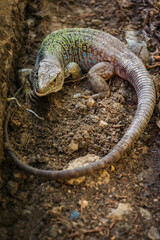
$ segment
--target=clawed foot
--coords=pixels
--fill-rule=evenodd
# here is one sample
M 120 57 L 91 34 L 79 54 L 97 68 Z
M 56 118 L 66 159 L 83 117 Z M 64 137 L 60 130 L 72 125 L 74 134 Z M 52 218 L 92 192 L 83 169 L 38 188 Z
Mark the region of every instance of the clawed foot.
M 18 72 L 18 78 L 21 85 L 24 85 L 23 90 L 23 94 L 25 97 L 25 99 L 27 103 L 30 102 L 30 101 L 35 103 L 38 99 L 38 98 L 35 94 L 33 90 L 31 88 L 29 81 L 29 77 L 32 70 L 33 69 L 20 69 Z
M 23 91 L 25 98 L 25 99 L 27 103 L 31 101 L 31 102 L 36 103 L 38 99 L 38 98 L 34 92 L 33 90 L 29 89 L 28 90 L 28 86 L 25 86 L 25 89 Z

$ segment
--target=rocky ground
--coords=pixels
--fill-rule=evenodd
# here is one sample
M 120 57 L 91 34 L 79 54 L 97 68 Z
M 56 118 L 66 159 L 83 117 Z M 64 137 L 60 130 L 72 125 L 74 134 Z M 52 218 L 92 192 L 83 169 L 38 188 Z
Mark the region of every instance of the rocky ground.
M 4 240 L 13 239 L 17 240 L 21 239 L 30 240 L 38 239 L 42 240 L 61 239 L 86 239 L 90 240 L 99 239 L 160 239 L 160 201 L 159 192 L 160 177 L 159 173 L 160 167 L 160 122 L 159 118 L 160 104 L 157 105 L 152 118 L 145 131 L 127 154 L 118 162 L 109 168 L 88 177 L 82 178 L 77 181 L 62 182 L 48 181 L 25 175 L 14 165 L 6 154 L 2 166 L 2 172 L 3 184 L 0 196 L 1 203 L 0 220 L 0 239 Z M 25 103 L 25 99 L 23 95 L 17 97 L 20 103 L 33 110 L 44 119 L 43 121 L 14 104 L 12 110 L 12 115 L 9 127 L 9 133 L 12 146 L 20 159 L 26 163 L 39 168 L 48 169 L 62 169 L 73 159 L 89 154 L 93 154 L 99 157 L 106 155 L 121 138 L 133 118 L 137 104 L 137 98 L 134 90 L 130 84 L 115 76 L 110 83 L 111 94 L 109 98 L 99 99 L 92 103 L 84 97 L 79 98 L 78 95 L 86 96 L 91 95 L 92 91 L 86 79 L 79 81 L 66 83 L 61 91 L 40 99 L 36 103 L 30 102 Z M 137 41 L 146 43 L 150 54 L 150 58 L 147 67 L 157 86 L 157 99 L 159 95 L 159 87 L 160 81 L 158 77 L 160 62 L 159 53 L 160 49 L 159 40 L 159 14 L 160 5 L 158 1 L 131 1 L 127 0 L 121 1 L 79 1 L 64 1 L 36 0 L 29 3 L 27 8 L 24 44 L 15 71 L 21 68 L 32 68 L 35 63 L 37 52 L 44 37 L 49 33 L 60 28 L 71 27 L 88 27 L 107 31 L 126 43 L 132 40 L 132 34 Z M 10 88 L 10 98 L 18 86 L 18 83 Z

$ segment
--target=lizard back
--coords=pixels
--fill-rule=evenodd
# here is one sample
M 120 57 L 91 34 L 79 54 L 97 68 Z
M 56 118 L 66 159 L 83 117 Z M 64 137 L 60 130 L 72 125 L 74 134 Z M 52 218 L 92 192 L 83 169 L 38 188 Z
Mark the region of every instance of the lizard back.
M 100 31 L 91 29 L 71 28 L 67 28 L 69 29 L 64 29 L 56 31 L 48 35 L 43 41 L 38 54 L 36 63 L 38 64 L 48 53 L 50 56 L 55 55 L 57 56 L 64 68 L 69 62 L 76 62 L 80 66 L 83 71 L 88 72 L 91 67 L 99 62 L 106 61 L 112 61 L 116 58 L 116 54 L 122 51 L 128 50 L 123 43 L 117 44 L 117 39 L 107 33 Z

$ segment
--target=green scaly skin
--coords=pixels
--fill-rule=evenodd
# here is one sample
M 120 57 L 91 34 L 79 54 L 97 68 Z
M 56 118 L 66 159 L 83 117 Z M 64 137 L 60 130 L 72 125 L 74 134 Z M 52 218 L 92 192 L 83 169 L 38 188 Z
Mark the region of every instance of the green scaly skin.
M 138 99 L 138 104 L 136 113 L 134 119 L 122 138 L 109 154 L 105 156 L 101 159 L 95 162 L 79 168 L 57 171 L 37 169 L 26 165 L 21 162 L 11 150 L 9 150 L 9 154 L 15 162 L 23 170 L 33 175 L 50 179 L 67 179 L 81 176 L 89 174 L 97 170 L 103 169 L 121 158 L 125 153 L 138 138 L 147 125 L 152 115 L 155 106 L 156 96 L 154 84 L 140 59 L 134 54 L 121 42 L 116 38 L 109 34 L 97 30 L 76 28 L 71 28 L 69 29 L 63 29 L 49 34 L 43 41 L 37 56 L 36 64 L 31 73 L 30 78 L 30 83 L 35 92 L 39 96 L 43 96 L 53 92 L 59 91 L 63 87 L 64 79 L 70 75 L 73 77 L 79 76 L 81 71 L 88 72 L 88 78 L 95 92 L 100 92 L 104 96 L 108 88 L 105 81 L 115 73 L 117 75 L 128 81 L 132 84 L 136 91 Z

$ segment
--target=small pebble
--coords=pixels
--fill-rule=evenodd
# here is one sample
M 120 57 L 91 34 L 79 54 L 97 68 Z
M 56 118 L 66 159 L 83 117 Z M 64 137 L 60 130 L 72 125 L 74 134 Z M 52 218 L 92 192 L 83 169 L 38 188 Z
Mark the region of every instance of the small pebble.
M 81 200 L 78 202 L 81 207 L 82 205 L 82 208 L 84 208 L 88 206 L 88 201 L 86 200 Z
M 68 147 L 71 152 L 74 152 L 78 150 L 79 148 L 79 144 L 74 142 L 73 140 L 72 140 Z
M 132 7 L 133 4 L 131 0 L 125 0 L 121 1 L 123 0 L 118 0 L 119 3 L 122 9 L 124 8 L 128 8 Z
M 73 98 L 80 98 L 81 97 L 81 93 L 78 93 L 74 95 Z
M 95 100 L 93 98 L 89 98 L 87 102 L 87 106 L 89 107 L 93 107 L 95 104 Z
M 34 40 L 35 39 L 37 35 L 36 34 L 31 32 L 30 34 L 29 32 L 29 36 L 31 40 Z
M 86 156 L 82 157 L 80 157 L 71 161 L 70 162 L 67 167 L 67 169 L 72 169 L 84 166 L 89 164 L 100 159 L 100 157 L 93 154 L 87 154 Z M 73 185 L 78 185 L 84 182 L 86 178 L 85 176 L 81 176 L 83 177 L 73 178 L 67 181 L 68 184 Z
M 21 140 L 21 145 L 22 147 L 26 145 L 28 140 L 28 135 L 26 133 L 22 133 L 21 138 L 20 142 Z
M 22 213 L 23 214 L 21 215 L 26 217 L 31 215 L 32 213 L 30 210 L 26 209 L 24 209 Z
M 14 128 L 16 127 L 17 128 L 21 126 L 21 122 L 18 120 L 16 120 L 12 119 L 11 124 Z
M 148 237 L 152 240 L 160 240 L 160 235 L 158 231 L 158 229 L 153 226 L 152 226 L 149 231 L 148 233 Z
M 96 1 L 95 0 L 91 0 L 90 3 L 91 5 L 95 5 L 96 3 Z
M 143 208 L 139 208 L 140 213 L 142 217 L 148 221 L 152 219 L 152 217 L 151 213 L 147 210 Z
M 99 124 L 99 126 L 103 128 L 107 126 L 108 124 L 108 123 L 102 120 L 101 120 Z
M 74 211 L 71 212 L 70 217 L 71 219 L 75 219 L 80 217 L 80 213 L 79 212 L 74 210 Z
M 58 231 L 59 227 L 56 223 L 55 225 L 52 226 L 50 230 L 50 236 L 54 238 L 58 237 L 57 236 Z
M 77 109 L 83 110 L 88 109 L 86 108 L 88 107 L 80 102 L 78 102 L 75 107 Z
M 102 21 L 98 19 L 92 19 L 91 23 L 94 25 L 98 25 L 97 26 L 103 23 L 102 22 Z
M 61 208 L 59 207 L 54 207 L 50 210 L 49 211 L 50 215 L 55 216 L 53 217 L 57 217 L 60 216 L 61 212 Z
M 147 154 L 147 153 L 149 149 L 147 146 L 144 146 L 142 149 L 142 154 Z
M 95 115 L 90 115 L 90 117 L 94 123 L 98 123 L 99 119 L 99 117 Z
M 132 44 L 136 44 L 138 42 L 138 38 L 136 37 L 141 33 L 139 31 L 131 30 L 132 29 L 128 30 L 125 32 L 125 38 L 127 42 L 127 43 L 130 47 Z
M 115 171 L 115 168 L 112 164 L 111 167 L 111 172 Z
M 15 182 L 11 180 L 9 182 L 8 180 L 7 188 L 9 192 L 12 196 L 15 195 L 18 189 L 18 184 Z
M 34 27 L 35 23 L 35 19 L 31 18 L 26 21 L 26 22 L 28 26 L 28 28 L 30 28 Z
M 93 154 L 87 154 L 86 156 L 80 157 L 75 159 L 71 161 L 70 162 L 67 167 L 67 169 L 72 169 L 84 166 L 96 161 L 97 161 L 101 158 L 100 157 Z
M 108 214 L 108 218 L 117 219 L 117 220 L 121 220 L 126 217 L 125 216 L 125 215 L 129 215 L 132 211 L 133 210 L 130 204 L 126 203 L 119 203 L 117 208 L 116 209 L 112 209 L 109 215 Z
M 136 44 L 131 44 L 127 47 L 140 58 L 145 65 L 149 62 L 149 52 L 147 48 L 144 44 L 140 43 L 134 43 Z
M 90 137 L 90 136 L 89 132 L 85 130 L 83 133 L 83 135 L 85 139 L 89 139 Z
M 14 180 L 18 180 L 22 178 L 22 174 L 19 172 L 14 172 L 13 175 Z

